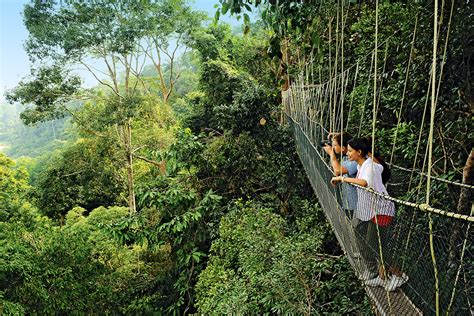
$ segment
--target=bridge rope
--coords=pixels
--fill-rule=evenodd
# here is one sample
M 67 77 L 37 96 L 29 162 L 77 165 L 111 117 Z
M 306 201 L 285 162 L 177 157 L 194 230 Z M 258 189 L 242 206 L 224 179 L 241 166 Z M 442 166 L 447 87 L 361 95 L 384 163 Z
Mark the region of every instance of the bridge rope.
M 436 60 L 437 56 L 438 36 L 438 0 L 434 0 L 434 20 L 433 33 L 434 31 L 433 40 L 433 53 L 432 70 L 431 101 L 430 126 L 428 140 L 428 148 L 429 152 L 428 157 L 428 173 L 426 189 L 426 204 L 429 206 L 431 189 L 431 175 L 433 151 L 433 136 L 435 120 L 436 107 L 437 103 L 436 96 L 436 68 L 437 64 Z M 439 274 L 436 255 L 434 247 L 433 232 L 433 220 L 431 216 L 428 216 L 429 221 L 430 241 L 430 251 L 434 273 L 435 295 L 435 306 L 436 316 L 439 316 L 440 312 L 439 299 Z
M 402 111 L 409 105 L 405 98 L 408 88 L 408 81 L 415 48 L 418 20 L 424 8 L 417 12 L 413 31 L 407 39 L 411 43 L 405 70 L 402 96 L 397 115 L 397 120 L 390 152 L 390 165 L 392 169 L 392 178 L 387 187 L 389 195 L 350 183 L 344 183 L 335 187 L 330 185 L 330 180 L 335 174 L 327 162 L 328 158 L 319 144 L 332 133 L 349 131 L 354 135 L 367 135 L 369 130 L 374 153 L 377 133 L 376 125 L 383 93 L 387 62 L 393 50 L 390 46 L 400 29 L 379 43 L 378 25 L 379 1 L 375 1 L 375 41 L 373 49 L 356 60 L 355 64 L 345 67 L 344 61 L 344 32 L 350 7 L 338 2 L 337 18 L 329 19 L 328 27 L 330 44 L 327 70 L 320 66 L 314 71 L 315 59 L 312 51 L 308 60 L 298 52 L 298 64 L 303 70 L 289 82 L 289 89 L 282 94 L 286 118 L 294 133 L 298 153 L 320 203 L 333 227 L 335 233 L 351 264 L 361 279 L 365 279 L 370 268 L 379 265 L 381 271 L 378 275 L 385 280 L 382 287 L 367 283 L 367 292 L 381 314 L 468 314 L 474 310 L 471 300 L 473 290 L 474 270 L 472 266 L 474 251 L 471 224 L 474 220 L 474 206 L 469 214 L 458 206 L 461 194 L 466 193 L 471 197 L 474 188 L 472 184 L 444 179 L 449 175 L 433 176 L 433 155 L 434 121 L 446 55 L 454 4 L 452 1 L 441 65 L 437 72 L 437 50 L 441 31 L 442 19 L 438 20 L 438 2 L 434 2 L 434 12 L 428 17 L 433 19 L 433 50 L 431 67 L 414 157 L 411 168 L 395 164 L 398 135 L 402 122 Z M 349 213 L 365 210 L 374 215 L 370 221 L 361 221 Z M 354 188 L 357 207 L 348 208 L 350 198 L 346 188 Z M 379 222 L 379 214 L 390 214 L 396 212 L 392 223 Z M 402 282 L 395 287 L 387 286 L 386 280 L 396 280 L 395 276 L 402 278 Z M 429 130 L 424 154 L 422 150 L 422 137 Z M 384 46 L 383 63 L 379 63 L 378 52 Z M 354 103 L 355 92 L 360 94 L 359 104 Z M 429 127 L 425 128 L 425 119 L 429 112 Z M 323 81 L 324 71 L 328 71 L 328 81 Z M 444 0 L 439 14 L 443 18 Z M 372 118 L 368 120 L 370 102 Z M 337 23 L 333 34 L 333 19 Z M 419 155 L 421 168 L 417 168 Z M 405 172 L 410 172 L 409 182 Z
M 439 258 L 440 284 L 442 289 L 440 303 L 441 308 L 445 310 L 453 310 L 462 314 L 472 309 L 468 299 L 473 289 L 472 283 L 474 272 L 470 266 L 474 258 L 470 223 L 474 222 L 474 214 L 468 216 L 433 208 L 425 204 L 418 204 L 382 194 L 361 186 L 353 185 L 358 190 L 366 192 L 372 197 L 365 196 L 368 200 L 365 204 L 387 205 L 385 201 L 395 202 L 397 212 L 396 222 L 391 228 L 391 240 L 383 245 L 383 252 L 391 248 L 392 255 L 400 258 L 403 271 L 409 276 L 409 280 L 403 287 L 403 291 L 388 292 L 381 288 L 367 288 L 369 294 L 382 314 L 391 314 L 389 311 L 406 314 L 432 314 L 436 312 L 432 285 L 434 281 L 433 269 L 428 269 L 431 264 L 429 246 L 429 232 L 424 228 L 428 221 L 426 214 L 430 213 L 437 228 L 433 234 L 435 247 Z M 330 186 L 329 181 L 334 174 L 327 162 L 321 148 L 313 143 L 308 128 L 305 132 L 304 125 L 295 121 L 288 115 L 287 120 L 293 130 L 297 145 L 297 149 L 314 190 L 330 222 L 341 245 L 358 275 L 363 274 L 365 263 L 358 253 L 366 251 L 375 258 L 379 258 L 379 250 L 366 245 L 360 245 L 354 242 L 358 234 L 351 219 L 346 216 L 342 207 L 343 193 L 341 189 Z M 456 243 L 462 249 L 452 261 L 448 260 L 450 228 L 458 223 L 464 228 Z M 378 244 L 382 244 L 382 238 L 378 236 Z M 317 130 L 317 125 L 313 125 L 312 131 Z M 411 235 L 411 242 L 406 241 Z
M 398 204 L 407 206 L 421 211 L 429 213 L 429 212 L 447 217 L 466 221 L 474 223 L 474 215 L 466 215 L 457 213 L 452 211 L 448 211 L 432 207 L 427 204 L 419 203 L 412 202 L 396 198 L 389 195 L 386 195 L 376 191 L 371 188 L 363 187 L 359 185 L 355 184 L 348 184 L 350 185 L 374 195 L 378 196 L 384 199 L 394 202 Z M 330 165 L 326 161 L 326 159 L 313 142 L 309 141 L 309 144 L 315 153 L 321 161 L 321 163 L 332 175 L 336 175 L 335 174 Z M 296 125 L 300 129 L 302 134 L 309 140 L 312 139 L 306 133 L 302 127 L 300 123 L 296 122 L 291 116 L 286 113 L 288 119 L 292 125 Z M 411 169 L 404 169 L 409 171 Z

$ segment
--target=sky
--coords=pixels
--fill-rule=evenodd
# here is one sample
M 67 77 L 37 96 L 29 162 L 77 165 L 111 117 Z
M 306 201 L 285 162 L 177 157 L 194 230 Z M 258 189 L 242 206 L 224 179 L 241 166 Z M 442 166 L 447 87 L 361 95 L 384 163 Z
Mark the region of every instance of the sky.
M 5 102 L 4 93 L 8 90 L 14 88 L 21 79 L 29 74 L 29 59 L 23 47 L 28 35 L 28 33 L 23 23 L 22 11 L 25 4 L 32 0 L 0 0 L 0 104 Z M 219 0 L 194 0 L 192 6 L 196 9 L 208 12 L 209 17 L 213 17 L 216 9 L 213 7 Z M 239 24 L 236 20 L 226 16 L 220 19 L 233 25 Z M 87 81 L 91 78 L 83 78 Z
M 27 1 L 19 0 L 0 0 L 0 94 L 1 92 L 0 100 L 3 101 L 5 89 L 10 89 L 14 87 L 22 77 L 29 73 L 29 60 L 23 48 L 23 44 L 27 37 L 27 31 L 23 24 L 21 13 L 23 5 Z

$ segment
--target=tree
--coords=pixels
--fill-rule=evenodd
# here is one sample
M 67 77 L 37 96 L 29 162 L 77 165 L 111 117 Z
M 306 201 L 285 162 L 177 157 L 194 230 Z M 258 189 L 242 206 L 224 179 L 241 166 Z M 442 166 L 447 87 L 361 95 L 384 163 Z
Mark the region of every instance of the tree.
M 51 1 L 37 1 L 24 7 L 25 23 L 30 35 L 26 47 L 31 60 L 44 65 L 32 72 L 33 78 L 20 83 L 18 87 L 11 92 L 9 98 L 11 102 L 18 101 L 24 104 L 33 104 L 34 108 L 23 113 L 23 118 L 28 124 L 73 112 L 66 106 L 68 100 L 79 100 L 87 96 L 80 88 L 77 76 L 71 75 L 69 69 L 77 65 L 81 65 L 94 76 L 101 85 L 107 88 L 110 93 L 107 101 L 116 118 L 108 123 L 116 129 L 121 143 L 127 172 L 128 202 L 131 209 L 136 211 L 134 188 L 133 155 L 136 149 L 132 141 L 132 123 L 143 95 L 150 94 L 156 82 L 142 77 L 143 68 L 149 60 L 153 63 L 158 73 L 159 86 L 164 103 L 168 101 L 181 74 L 175 63 L 178 52 L 188 40 L 189 35 L 200 26 L 203 17 L 201 13 L 192 11 L 184 0 L 149 1 L 136 2 L 111 0 L 98 2 L 73 1 L 58 5 Z M 166 58 L 169 69 L 166 79 L 163 69 Z M 103 69 L 97 66 L 98 61 L 102 63 Z M 87 127 L 86 122 L 77 122 L 81 125 Z
M 26 208 L 30 209 L 31 205 L 27 201 L 28 195 L 31 189 L 28 183 L 28 174 L 24 168 L 17 168 L 12 160 L 0 153 L 0 221 L 6 221 L 11 219 L 18 220 L 22 220 L 22 215 L 21 210 Z
M 348 264 L 341 256 L 328 254 L 324 249 L 326 243 L 332 239 L 324 222 L 322 211 L 307 204 L 303 208 L 304 216 L 300 218 L 300 226 L 290 227 L 289 222 L 272 210 L 254 202 L 243 203 L 239 200 L 231 206 L 231 211 L 222 218 L 219 228 L 219 238 L 213 242 L 208 265 L 200 275 L 196 288 L 198 309 L 200 313 L 235 313 L 240 314 L 291 313 L 303 315 L 322 314 L 346 314 L 355 311 L 370 311 L 367 301 L 363 301 L 363 289 L 358 287 L 358 282 L 351 272 Z
M 74 207 L 79 206 L 89 211 L 101 206 L 123 205 L 126 200 L 121 194 L 126 191 L 120 169 L 116 166 L 121 159 L 113 145 L 100 138 L 96 139 L 87 139 L 81 139 L 64 149 L 61 153 L 57 153 L 44 167 L 38 176 L 34 191 L 37 205 L 43 214 L 56 219 L 63 218 Z
M 167 247 L 151 249 L 144 243 L 123 244 L 116 236 L 120 234 L 120 228 L 115 224 L 130 217 L 132 212 L 126 207 L 105 208 L 101 207 L 84 216 L 84 209 L 76 208 L 70 211 L 66 217 L 65 225 L 61 227 L 53 225 L 50 219 L 35 217 L 35 229 L 27 229 L 22 222 L 0 222 L 0 304 L 2 313 L 39 314 L 58 313 L 93 313 L 99 310 L 111 314 L 149 313 L 154 310 L 158 309 L 160 296 L 148 291 L 161 281 L 169 267 L 169 252 Z

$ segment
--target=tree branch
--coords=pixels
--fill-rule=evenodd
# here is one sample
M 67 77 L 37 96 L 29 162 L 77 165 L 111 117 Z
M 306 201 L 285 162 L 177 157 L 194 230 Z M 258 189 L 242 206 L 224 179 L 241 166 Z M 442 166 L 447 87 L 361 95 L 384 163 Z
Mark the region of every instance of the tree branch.
M 156 51 L 157 52 L 158 64 L 155 64 L 156 69 L 157 69 L 160 81 L 160 82 L 162 89 L 163 99 L 166 103 L 167 99 L 166 97 L 168 93 L 161 65 L 161 58 L 160 49 L 161 49 L 156 38 L 152 38 L 154 42 Z
M 164 162 L 158 162 L 147 158 L 143 156 L 137 155 L 133 153 L 132 152 L 133 157 L 135 157 L 136 158 L 144 161 L 154 165 L 158 167 L 161 167 L 163 163 Z
M 94 72 L 87 64 L 82 61 L 79 62 L 84 65 L 87 69 L 95 78 L 99 83 L 110 88 L 118 97 L 122 98 L 122 96 L 109 84 L 98 78 L 96 74 Z
M 77 117 L 74 112 L 69 109 L 65 104 L 61 104 L 64 109 L 73 117 L 73 119 L 79 123 L 79 128 L 85 132 L 93 135 L 99 137 L 106 137 L 106 136 L 100 133 L 86 127 L 86 124 L 83 123 L 82 120 Z

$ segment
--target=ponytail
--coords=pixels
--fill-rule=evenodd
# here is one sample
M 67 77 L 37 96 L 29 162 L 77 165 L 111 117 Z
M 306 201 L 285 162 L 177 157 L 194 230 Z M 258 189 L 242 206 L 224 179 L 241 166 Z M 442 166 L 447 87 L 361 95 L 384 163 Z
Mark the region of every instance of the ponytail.
M 383 166 L 383 170 L 381 175 L 383 184 L 386 185 L 386 184 L 389 180 L 391 176 L 391 171 L 388 165 L 387 164 L 377 151 L 372 155 L 377 161 L 377 162 Z

